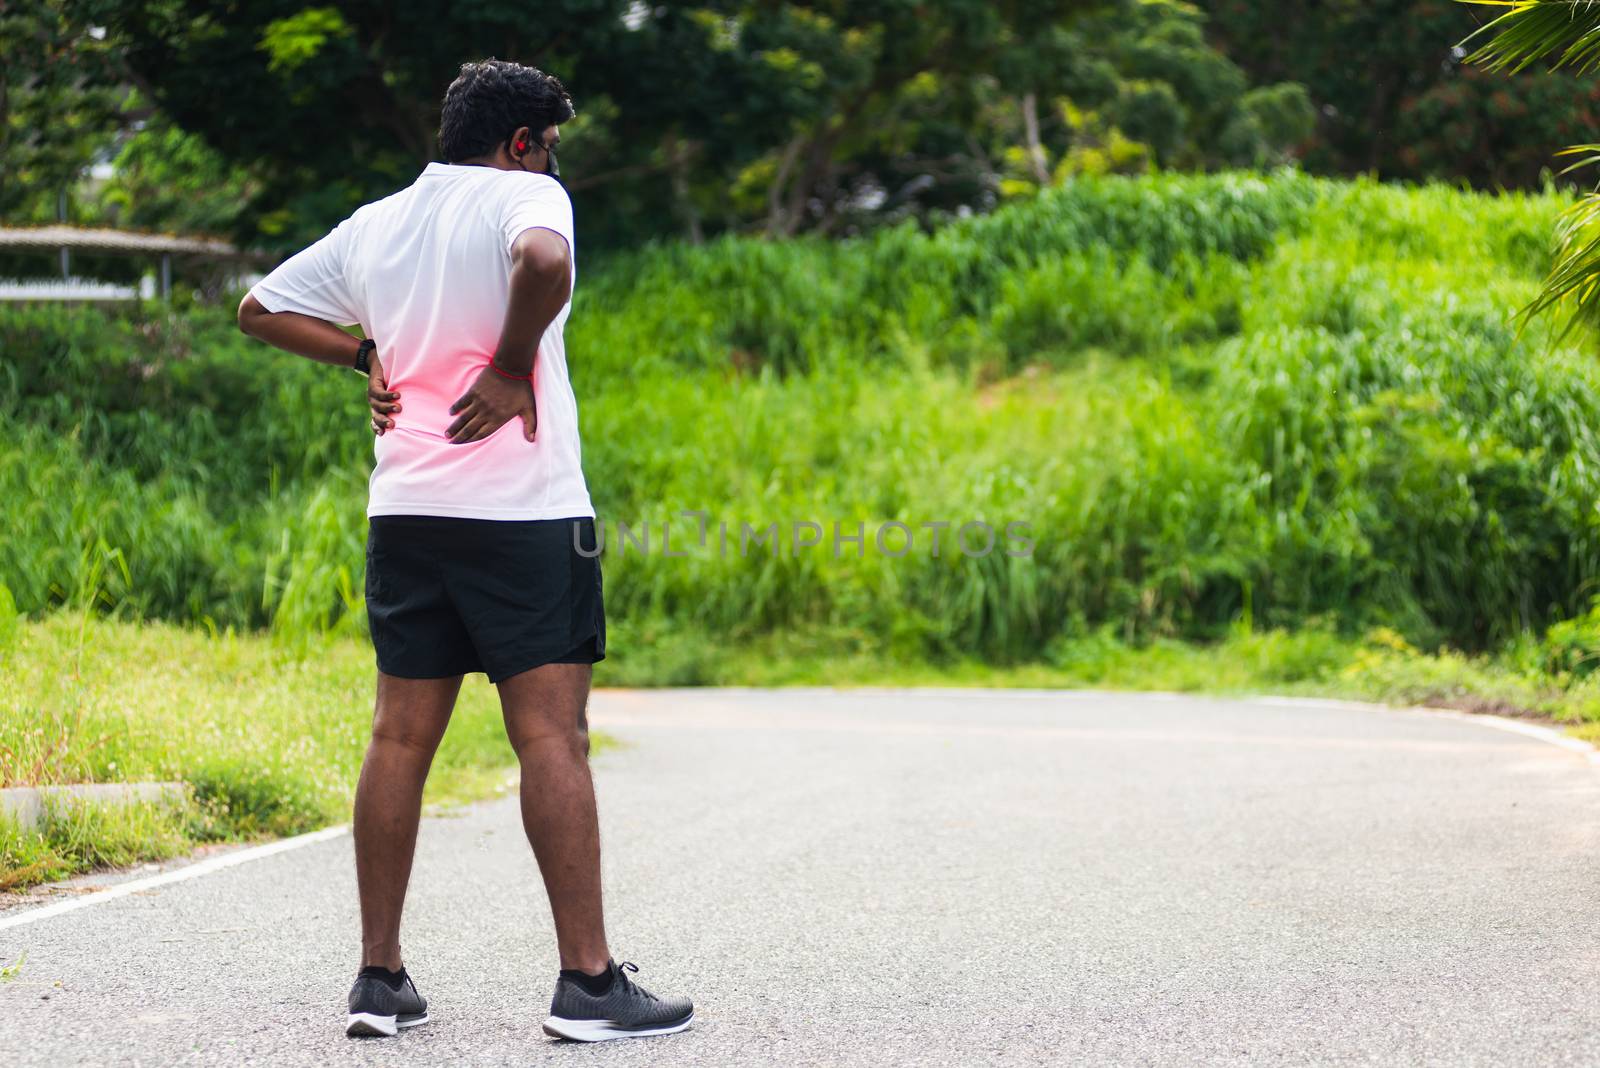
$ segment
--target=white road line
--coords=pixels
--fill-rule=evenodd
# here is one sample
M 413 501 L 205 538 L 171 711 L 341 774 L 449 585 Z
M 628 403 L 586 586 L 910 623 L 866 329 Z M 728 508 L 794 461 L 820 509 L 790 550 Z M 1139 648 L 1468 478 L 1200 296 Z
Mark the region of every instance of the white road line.
M 28 909 L 17 915 L 0 919 L 0 930 L 17 927 L 144 891 L 182 881 L 338 837 L 348 833 L 348 824 L 333 827 L 217 856 L 173 871 L 117 884 L 102 890 L 41 907 Z
M 1552 727 L 1503 716 L 1424 706 L 1396 706 L 1337 699 L 1260 696 L 1247 699 L 1249 703 L 1290 708 L 1319 708 L 1411 713 L 1437 718 L 1450 719 L 1526 736 L 1586 756 L 1592 764 L 1600 765 L 1600 748 L 1589 742 L 1572 736 Z
M 1445 709 L 1419 708 L 1417 711 L 1444 718 L 1455 719 L 1534 738 L 1565 749 L 1585 755 L 1592 764 L 1600 765 L 1600 750 L 1591 743 L 1565 734 L 1553 728 L 1495 715 L 1471 713 Z

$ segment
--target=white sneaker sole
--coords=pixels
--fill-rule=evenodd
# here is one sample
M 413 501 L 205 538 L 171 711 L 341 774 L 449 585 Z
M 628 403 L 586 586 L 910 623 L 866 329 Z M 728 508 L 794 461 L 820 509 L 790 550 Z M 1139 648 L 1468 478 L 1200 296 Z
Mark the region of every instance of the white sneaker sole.
M 610 1020 L 586 1020 L 568 1019 L 551 1016 L 543 1024 L 544 1033 L 553 1037 L 582 1042 L 596 1042 L 621 1039 L 658 1036 L 681 1032 L 689 1027 L 693 1019 L 692 1013 L 680 1021 L 662 1027 L 646 1029 L 622 1029 Z
M 391 1037 L 397 1034 L 397 1030 L 418 1026 L 429 1022 L 429 1016 L 425 1013 L 415 1017 L 402 1018 L 368 1013 L 352 1013 L 348 1015 L 346 1034 L 351 1037 Z

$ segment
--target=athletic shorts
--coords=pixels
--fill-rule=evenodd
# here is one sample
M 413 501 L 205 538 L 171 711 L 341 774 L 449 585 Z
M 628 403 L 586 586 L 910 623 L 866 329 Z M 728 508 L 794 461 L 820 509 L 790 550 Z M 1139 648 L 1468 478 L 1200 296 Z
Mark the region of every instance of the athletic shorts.
M 493 683 L 548 663 L 594 663 L 604 658 L 605 632 L 601 575 L 593 518 L 524 521 L 393 515 L 369 518 L 365 589 L 369 626 L 380 672 L 406 678 L 438 678 L 483 671 Z

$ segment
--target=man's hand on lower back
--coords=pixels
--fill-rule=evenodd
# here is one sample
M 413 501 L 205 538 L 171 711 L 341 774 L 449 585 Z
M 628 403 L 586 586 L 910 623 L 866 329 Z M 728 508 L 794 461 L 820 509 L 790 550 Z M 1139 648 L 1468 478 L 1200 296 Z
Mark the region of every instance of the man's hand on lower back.
M 538 418 L 531 381 L 508 378 L 490 367 L 485 367 L 468 391 L 452 404 L 449 413 L 457 417 L 445 431 L 450 442 L 455 444 L 470 443 L 490 436 L 512 418 L 520 417 L 524 424 L 524 437 L 529 441 L 534 441 Z
M 401 410 L 398 392 L 388 390 L 385 373 L 375 351 L 369 359 L 370 370 L 368 381 L 367 394 L 371 411 L 372 427 L 375 433 L 381 436 L 386 430 L 394 427 L 393 414 Z

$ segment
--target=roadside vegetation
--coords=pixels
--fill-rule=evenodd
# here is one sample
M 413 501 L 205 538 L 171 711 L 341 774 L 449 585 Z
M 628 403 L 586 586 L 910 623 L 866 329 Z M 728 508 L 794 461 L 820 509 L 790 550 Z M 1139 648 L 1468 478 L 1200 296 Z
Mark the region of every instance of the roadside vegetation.
M 1430 653 L 1417 649 L 1392 630 L 1379 627 L 1356 639 L 1313 626 L 1294 630 L 1253 631 L 1240 626 L 1218 641 L 1203 644 L 1162 637 L 1131 644 L 1106 628 L 1092 635 L 1060 640 L 1040 659 L 1003 666 L 968 656 L 934 664 L 888 660 L 864 647 L 844 652 L 840 643 L 813 636 L 772 636 L 740 649 L 719 648 L 710 635 L 667 634 L 622 656 L 605 671 L 608 683 L 674 678 L 684 685 L 805 686 L 965 686 L 1163 691 L 1228 696 L 1259 694 L 1329 697 L 1537 719 L 1562 725 L 1572 734 L 1600 744 L 1600 681 L 1588 672 L 1600 630 L 1593 623 L 1563 629 L 1542 642 L 1529 638 L 1491 654 L 1467 654 L 1445 648 Z
M 77 612 L 56 612 L 40 621 L 14 625 L 0 653 L 0 786 L 116 781 L 182 782 L 188 787 L 185 803 L 103 807 L 67 805 L 48 812 L 42 826 L 28 832 L 0 817 L 0 889 L 12 889 L 94 868 L 178 855 L 201 843 L 246 840 L 297 833 L 346 820 L 370 725 L 373 681 L 371 647 L 349 638 L 288 647 L 263 635 L 213 632 L 156 621 L 124 622 Z M 499 714 L 498 695 L 481 675 L 467 681 L 428 783 L 425 802 L 436 807 L 489 796 L 516 773 Z
M 1086 179 L 928 232 L 909 225 L 843 241 L 720 239 L 700 247 L 668 243 L 582 264 L 568 347 L 584 419 L 585 465 L 603 521 L 654 528 L 651 552 L 609 543 L 605 560 L 612 640 L 599 685 L 936 682 L 1312 692 L 1483 708 L 1600 724 L 1589 673 L 1599 649 L 1600 376 L 1587 327 L 1554 344 L 1549 323 L 1515 321 L 1548 266 L 1552 223 L 1568 198 L 1315 179 L 1288 173 Z M 365 482 L 372 449 L 360 380 L 249 344 L 220 308 L 196 307 L 122 315 L 48 307 L 0 310 L 0 412 L 11 427 L 0 470 L 7 525 L 0 561 L 0 749 L 7 782 L 180 777 L 196 788 L 184 840 L 280 833 L 342 818 L 370 709 L 370 655 L 361 644 Z M 481 782 L 504 752 L 491 692 L 477 680 L 447 738 L 440 784 Z M 1026 523 L 1032 555 L 930 553 L 924 523 Z M 879 550 L 871 533 L 892 520 L 919 534 L 903 557 Z M 785 544 L 739 550 L 739 529 L 776 523 Z M 821 545 L 794 550 L 786 533 L 799 521 L 822 527 Z

